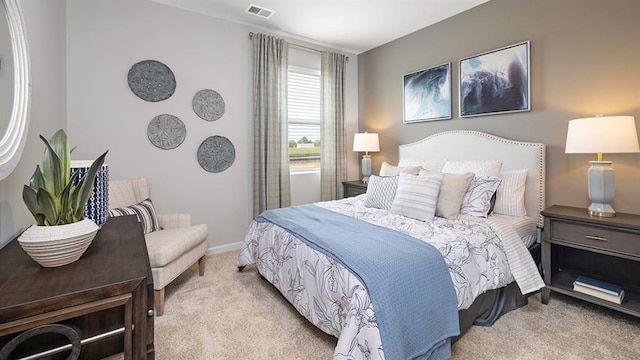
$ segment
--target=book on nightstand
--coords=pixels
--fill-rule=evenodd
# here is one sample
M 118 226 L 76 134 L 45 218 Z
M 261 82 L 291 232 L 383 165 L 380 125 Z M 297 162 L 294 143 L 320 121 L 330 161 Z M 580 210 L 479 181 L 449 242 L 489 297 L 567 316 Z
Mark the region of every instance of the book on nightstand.
M 623 289 L 618 285 L 603 281 L 584 276 L 580 276 L 573 282 L 573 290 L 579 292 L 619 304 L 621 304 L 625 294 Z

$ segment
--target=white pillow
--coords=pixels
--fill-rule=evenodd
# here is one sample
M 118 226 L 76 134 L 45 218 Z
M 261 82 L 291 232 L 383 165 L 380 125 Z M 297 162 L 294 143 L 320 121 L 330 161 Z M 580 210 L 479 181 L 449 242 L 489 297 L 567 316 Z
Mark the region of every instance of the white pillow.
M 441 172 L 443 167 L 446 162 L 446 159 L 438 160 L 430 160 L 408 159 L 401 159 L 398 164 L 399 167 L 417 166 L 421 167 L 422 169 L 437 172 Z
M 387 163 L 388 162 L 383 162 L 378 176 L 396 176 L 402 173 L 406 173 L 414 175 L 418 175 L 420 170 L 420 166 L 393 166 Z
M 528 169 L 519 170 L 503 172 L 501 178 L 501 183 L 496 192 L 496 201 L 494 211 L 497 214 L 520 217 L 526 215 L 525 200 L 525 192 Z
M 464 196 L 460 210 L 460 215 L 468 215 L 480 217 L 486 217 L 491 207 L 491 199 L 500 184 L 501 178 L 490 176 L 475 176 L 471 182 L 467 191 Z
M 451 219 L 457 219 L 461 208 L 462 202 L 471 182 L 474 177 L 473 173 L 454 174 L 445 172 L 441 185 L 436 208 L 435 216 Z M 418 176 L 425 176 L 432 175 L 432 172 L 421 170 Z
M 491 161 L 447 161 L 442 168 L 442 173 L 466 173 L 471 172 L 475 174 L 475 176 L 489 176 L 500 177 L 502 168 L 502 161 L 498 160 L 493 160 Z
M 389 210 L 394 200 L 398 184 L 398 180 L 399 176 L 388 176 L 380 177 L 382 176 L 371 175 L 368 183 L 364 205 L 365 207 Z
M 439 191 L 442 180 L 444 176 L 441 172 L 428 176 L 418 176 L 402 173 L 399 176 L 398 186 L 395 198 L 391 207 L 391 211 L 398 214 L 412 218 L 424 221 L 432 219 L 435 214 Z

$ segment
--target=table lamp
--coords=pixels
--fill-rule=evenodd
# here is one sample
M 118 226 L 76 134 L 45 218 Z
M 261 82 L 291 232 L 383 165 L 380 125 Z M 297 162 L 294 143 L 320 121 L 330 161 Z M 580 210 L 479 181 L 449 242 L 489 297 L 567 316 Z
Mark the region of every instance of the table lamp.
M 369 133 L 365 132 L 363 133 L 357 133 L 354 135 L 353 152 L 365 152 L 362 158 L 361 167 L 363 178 L 363 183 L 367 183 L 371 174 L 372 170 L 371 161 L 371 157 L 367 152 L 379 152 L 379 138 L 377 133 Z
M 606 217 L 615 217 L 615 212 L 611 205 L 615 194 L 614 171 L 611 165 L 613 161 L 603 161 L 603 153 L 636 153 L 640 152 L 634 116 L 597 116 L 595 117 L 576 119 L 569 122 L 566 142 L 565 153 L 597 153 L 597 161 L 589 161 L 590 166 L 588 170 L 588 193 L 591 203 L 588 208 L 589 214 L 593 216 Z

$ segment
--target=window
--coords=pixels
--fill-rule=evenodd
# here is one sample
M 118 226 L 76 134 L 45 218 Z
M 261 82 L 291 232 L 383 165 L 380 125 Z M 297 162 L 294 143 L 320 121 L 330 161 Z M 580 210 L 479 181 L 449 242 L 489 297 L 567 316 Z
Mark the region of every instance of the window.
M 288 66 L 288 129 L 289 151 L 289 163 L 291 172 L 310 170 L 316 170 L 320 168 L 320 148 L 321 144 L 320 133 L 320 71 L 313 69 L 295 66 Z

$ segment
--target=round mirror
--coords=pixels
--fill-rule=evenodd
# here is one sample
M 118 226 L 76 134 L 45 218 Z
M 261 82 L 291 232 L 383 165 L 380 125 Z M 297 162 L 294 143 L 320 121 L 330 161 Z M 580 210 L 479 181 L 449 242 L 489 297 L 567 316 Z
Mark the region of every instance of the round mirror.
M 30 101 L 30 76 L 28 52 L 21 8 L 17 0 L 2 0 L 4 15 L 0 15 L 0 19 L 3 23 L 0 27 L 0 92 L 1 96 L 0 105 L 0 180 L 6 178 L 15 168 L 21 156 L 25 141 L 28 128 Z

